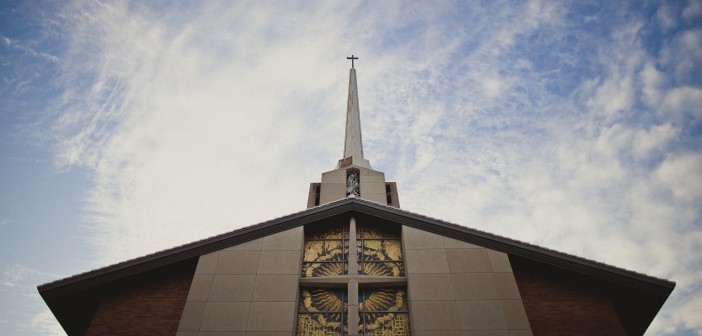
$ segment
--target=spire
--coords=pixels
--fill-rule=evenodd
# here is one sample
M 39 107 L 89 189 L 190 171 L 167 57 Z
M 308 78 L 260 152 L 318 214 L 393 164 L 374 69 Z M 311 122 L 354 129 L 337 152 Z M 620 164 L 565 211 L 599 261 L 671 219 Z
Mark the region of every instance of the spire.
M 350 70 L 348 98 L 347 105 L 346 124 L 345 137 L 344 154 L 343 159 L 338 162 L 337 169 L 350 165 L 354 165 L 372 169 L 369 161 L 363 157 L 362 138 L 360 119 L 359 103 L 358 98 L 355 68 L 353 66 L 353 60 L 359 58 L 352 56 L 346 58 L 352 60 L 352 68 Z

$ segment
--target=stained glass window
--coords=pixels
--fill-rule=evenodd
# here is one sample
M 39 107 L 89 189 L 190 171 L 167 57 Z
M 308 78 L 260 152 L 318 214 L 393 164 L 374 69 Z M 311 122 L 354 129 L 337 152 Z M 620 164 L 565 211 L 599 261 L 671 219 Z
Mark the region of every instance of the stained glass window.
M 304 336 L 339 336 L 348 334 L 347 307 L 347 302 L 346 289 L 320 288 L 301 288 L 298 310 L 297 335 Z
M 359 263 L 358 274 L 378 276 L 404 276 L 404 268 L 400 235 L 399 229 L 389 227 L 373 226 L 360 226 L 357 230 L 358 260 Z
M 405 274 L 401 241 L 401 226 L 383 222 L 359 223 L 354 219 L 336 224 L 332 222 L 306 226 L 303 261 L 297 323 L 297 335 L 310 336 L 337 336 L 348 335 L 349 327 L 360 335 L 379 336 L 406 336 L 410 334 L 409 318 L 406 286 L 399 286 L 394 282 L 392 287 L 380 287 L 384 277 L 396 277 L 396 281 L 404 281 Z M 359 293 L 351 298 L 347 297 L 347 293 Z M 349 317 L 353 324 L 349 326 Z
M 306 229 L 306 237 L 304 247 L 304 252 L 302 272 L 302 277 L 317 277 L 332 276 L 348 274 L 348 256 L 349 250 L 348 231 L 347 226 L 341 224 L 336 225 L 320 226 L 314 228 Z
M 377 336 L 402 336 L 409 335 L 409 316 L 407 307 L 406 292 L 404 288 L 394 287 L 388 288 L 367 288 L 359 289 L 359 301 L 360 305 L 358 335 Z

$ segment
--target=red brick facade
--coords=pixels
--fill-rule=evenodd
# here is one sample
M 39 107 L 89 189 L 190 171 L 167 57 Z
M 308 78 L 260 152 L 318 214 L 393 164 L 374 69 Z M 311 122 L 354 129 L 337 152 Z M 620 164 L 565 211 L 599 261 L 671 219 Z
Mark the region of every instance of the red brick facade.
M 103 335 L 175 335 L 190 286 L 193 275 L 180 273 L 179 274 L 163 274 L 157 278 L 137 281 L 103 298 L 91 322 L 86 335 L 92 336 Z
M 518 258 L 510 257 L 518 286 L 531 327 L 534 335 L 604 335 L 608 336 L 627 335 L 615 308 L 615 300 L 613 296 L 607 294 L 608 290 L 606 285 L 594 279 L 572 272 Z

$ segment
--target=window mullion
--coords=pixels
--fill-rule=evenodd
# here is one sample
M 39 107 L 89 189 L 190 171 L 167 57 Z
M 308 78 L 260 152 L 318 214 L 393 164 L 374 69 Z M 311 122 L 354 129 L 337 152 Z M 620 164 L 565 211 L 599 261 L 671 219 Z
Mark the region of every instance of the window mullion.
M 348 273 L 351 278 L 348 284 L 348 336 L 358 336 L 359 314 L 358 289 L 358 283 L 355 278 L 358 276 L 358 265 L 356 235 L 356 222 L 353 216 L 350 220 L 349 231 L 348 271 Z

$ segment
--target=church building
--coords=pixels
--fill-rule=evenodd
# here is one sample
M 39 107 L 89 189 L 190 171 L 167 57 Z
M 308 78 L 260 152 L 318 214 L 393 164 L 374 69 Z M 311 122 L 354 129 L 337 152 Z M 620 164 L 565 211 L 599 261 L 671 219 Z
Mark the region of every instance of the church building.
M 352 62 L 349 77 L 344 153 L 333 170 L 322 173 L 320 182 L 310 183 L 306 210 L 191 243 L 38 286 L 38 291 L 68 335 L 175 335 L 180 336 L 269 335 L 330 336 L 335 335 L 416 336 L 637 335 L 643 335 L 674 288 L 676 283 L 474 229 L 467 223 L 457 225 L 401 209 L 396 183 L 387 181 L 384 173 L 374 170 L 363 153 L 356 71 Z

